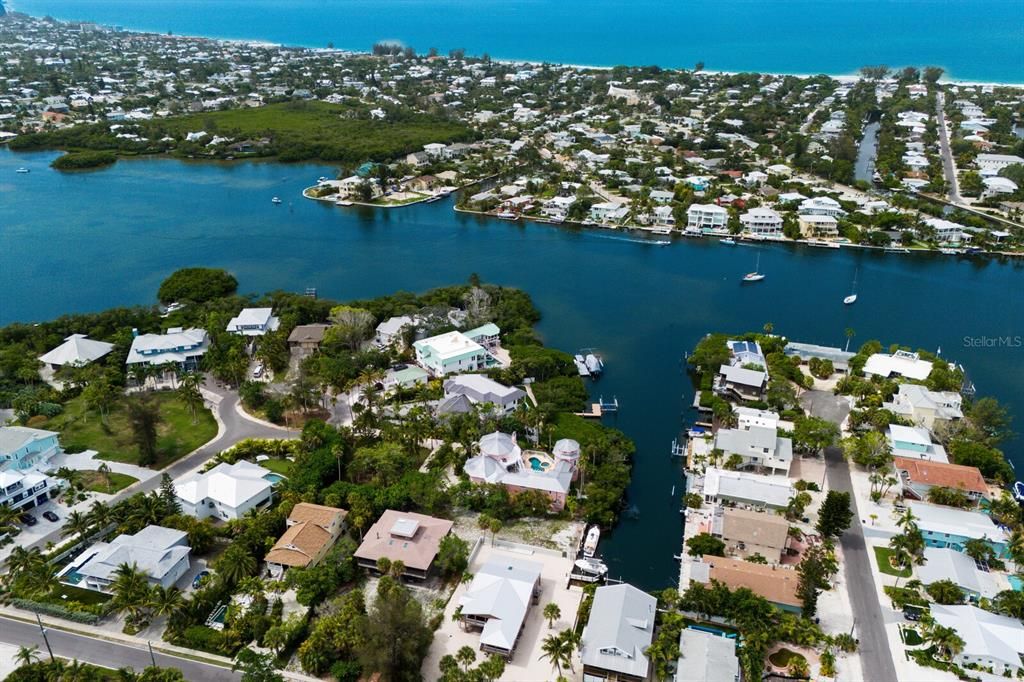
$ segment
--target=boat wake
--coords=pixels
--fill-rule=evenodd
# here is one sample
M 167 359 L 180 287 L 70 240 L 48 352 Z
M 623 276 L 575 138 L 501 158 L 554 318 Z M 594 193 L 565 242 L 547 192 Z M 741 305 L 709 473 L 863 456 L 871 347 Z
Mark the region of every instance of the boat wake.
M 621 237 L 601 235 L 593 235 L 597 238 L 614 241 L 651 245 L 658 246 L 666 246 L 673 243 L 669 240 L 634 239 L 636 238 Z

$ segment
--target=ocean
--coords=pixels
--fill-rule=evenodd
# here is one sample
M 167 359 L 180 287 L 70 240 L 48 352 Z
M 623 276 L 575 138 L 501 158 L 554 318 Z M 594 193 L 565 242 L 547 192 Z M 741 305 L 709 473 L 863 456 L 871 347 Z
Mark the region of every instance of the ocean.
M 90 21 L 132 29 L 225 38 L 262 40 L 291 45 L 369 50 L 375 41 L 396 40 L 418 50 L 464 48 L 467 53 L 501 58 L 605 66 L 625 64 L 691 68 L 700 61 L 710 70 L 842 75 L 853 74 L 863 65 L 942 66 L 950 77 L 961 80 L 1024 83 L 1024 9 L 1020 0 L 643 0 L 295 0 L 7 0 L 8 8 L 38 16 Z

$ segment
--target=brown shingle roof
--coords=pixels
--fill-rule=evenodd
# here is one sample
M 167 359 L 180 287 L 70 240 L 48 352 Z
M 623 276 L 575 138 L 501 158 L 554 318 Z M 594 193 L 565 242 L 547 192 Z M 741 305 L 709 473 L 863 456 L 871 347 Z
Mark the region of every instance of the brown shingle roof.
M 314 324 L 310 325 L 300 325 L 295 327 L 289 335 L 288 341 L 292 343 L 303 342 L 305 343 L 312 342 L 320 343 L 323 339 L 325 330 L 329 327 L 325 324 Z
M 299 523 L 288 528 L 274 546 L 267 554 L 265 558 L 267 562 L 274 563 L 295 567 L 306 567 L 328 546 L 333 542 L 332 535 L 322 528 L 312 523 Z
M 788 536 L 789 524 L 783 517 L 762 512 L 757 512 L 738 509 L 725 509 L 723 516 L 723 538 L 735 541 L 775 548 L 780 550 L 785 547 Z
M 709 577 L 733 589 L 744 587 L 774 603 L 800 607 L 801 601 L 797 596 L 798 575 L 796 570 L 759 564 L 723 557 L 705 556 L 702 560 L 710 566 Z
M 906 472 L 911 482 L 926 485 L 965 490 L 985 495 L 988 493 L 988 488 L 978 468 L 974 467 L 901 457 L 894 457 L 894 465 L 897 470 Z
M 311 523 L 324 528 L 329 528 L 339 516 L 343 520 L 347 515 L 347 511 L 333 507 L 303 502 L 300 502 L 294 506 L 288 518 L 291 523 Z
M 392 561 L 401 560 L 406 567 L 423 571 L 428 570 L 439 549 L 440 542 L 451 530 L 454 522 L 414 513 L 386 510 L 366 533 L 363 542 L 354 554 L 356 558 L 374 562 L 383 557 Z M 398 522 L 413 522 L 417 524 L 414 534 L 410 537 L 392 532 Z

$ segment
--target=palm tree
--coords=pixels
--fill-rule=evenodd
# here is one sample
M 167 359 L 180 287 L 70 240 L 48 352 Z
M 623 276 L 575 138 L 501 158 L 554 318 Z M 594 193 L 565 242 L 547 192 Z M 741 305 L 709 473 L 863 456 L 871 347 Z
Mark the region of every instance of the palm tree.
M 543 615 L 549 624 L 549 629 L 553 627 L 554 622 L 561 617 L 561 612 L 559 607 L 556 603 L 552 602 L 546 605 L 543 610 Z
M 141 528 L 151 525 L 158 525 L 162 519 L 163 515 L 166 510 L 166 503 L 155 490 L 148 495 L 141 497 L 130 511 L 127 519 L 133 524 Z
M 542 652 L 540 656 L 541 660 L 547 659 L 552 665 L 559 677 L 561 677 L 563 666 L 567 666 L 571 664 L 571 651 L 570 646 L 566 639 L 560 634 L 552 634 L 545 637 L 542 644 Z
M 105 462 L 101 462 L 97 469 L 97 473 L 103 481 L 108 493 L 110 492 L 111 484 L 111 467 Z
M 180 385 L 177 392 L 179 396 L 189 409 L 192 416 L 192 423 L 196 425 L 197 421 L 198 410 L 203 404 L 203 398 L 199 388 L 203 378 L 197 373 L 186 373 L 181 379 Z
M 92 524 L 96 530 L 101 530 L 111 523 L 112 519 L 112 512 L 109 506 L 101 501 L 97 500 L 89 507 L 88 516 Z
M 965 643 L 955 629 L 937 624 L 932 624 L 928 627 L 927 636 L 928 641 L 935 645 L 938 652 L 948 660 L 953 658 L 963 650 Z
M 846 338 L 846 342 L 845 351 L 848 351 L 850 342 L 855 335 L 855 329 L 847 327 L 844 332 Z
M 19 667 L 31 665 L 33 663 L 40 660 L 41 656 L 40 655 L 38 646 L 24 647 L 26 646 L 19 646 L 15 659 Z
M 74 510 L 69 513 L 61 530 L 61 536 L 64 537 L 73 535 L 77 535 L 82 539 L 86 538 L 92 525 L 91 519 L 84 513 L 78 510 Z
M 4 535 L 13 528 L 20 514 L 18 510 L 6 505 L 0 505 L 0 536 Z
M 218 560 L 215 567 L 217 573 L 225 583 L 233 585 L 238 583 L 241 579 L 253 575 L 257 568 L 255 557 L 238 544 L 231 544 Z
M 182 593 L 178 588 L 173 586 L 165 589 L 162 585 L 157 585 L 151 591 L 149 604 L 154 615 L 159 616 L 169 616 L 178 610 L 186 603 Z
M 75 659 L 70 663 L 66 667 L 59 679 L 63 682 L 86 682 L 91 679 L 96 679 L 91 667 L 86 664 Z
M 110 585 L 110 589 L 114 596 L 110 603 L 116 613 L 125 612 L 129 623 L 140 623 L 150 604 L 150 587 L 145 573 L 137 568 L 136 564 L 122 563 L 113 573 L 115 579 Z

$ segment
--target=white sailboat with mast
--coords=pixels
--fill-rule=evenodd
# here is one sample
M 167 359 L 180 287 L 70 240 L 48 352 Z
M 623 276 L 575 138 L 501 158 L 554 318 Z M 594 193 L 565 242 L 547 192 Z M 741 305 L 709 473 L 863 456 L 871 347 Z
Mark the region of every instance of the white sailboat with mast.
M 857 271 L 855 271 L 855 275 L 853 281 L 851 294 L 847 296 L 842 300 L 845 305 L 851 305 L 855 303 L 857 299 L 856 289 L 857 281 Z
M 759 265 L 760 259 L 760 255 L 758 252 L 756 261 L 755 270 L 752 272 L 746 274 L 742 279 L 743 282 L 757 282 L 763 280 L 766 276 L 760 272 Z

